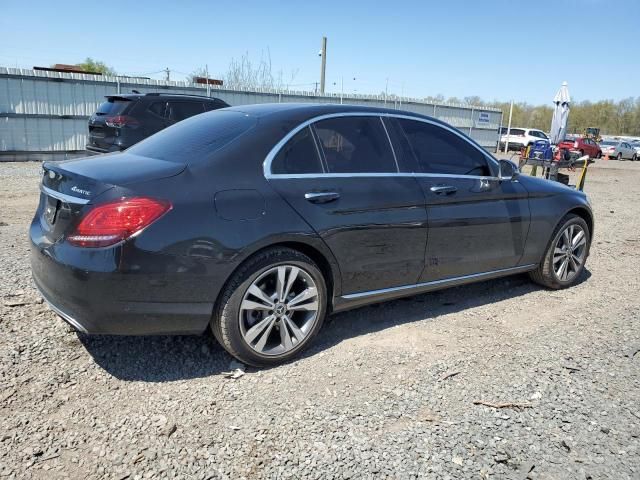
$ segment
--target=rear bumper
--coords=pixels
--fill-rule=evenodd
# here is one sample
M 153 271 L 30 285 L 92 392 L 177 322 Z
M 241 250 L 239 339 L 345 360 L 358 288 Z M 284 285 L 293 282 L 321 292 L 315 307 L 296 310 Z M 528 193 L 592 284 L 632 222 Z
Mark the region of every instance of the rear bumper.
M 517 149 L 524 148 L 524 144 L 520 142 L 516 141 L 511 141 L 510 139 L 509 144 L 509 148 L 512 149 Z M 504 149 L 505 145 L 505 143 L 504 141 L 500 141 L 500 148 Z
M 199 334 L 207 329 L 213 309 L 213 302 L 174 302 L 184 289 L 162 274 L 123 272 L 118 270 L 117 265 L 122 259 L 122 251 L 98 251 L 86 253 L 87 257 L 93 255 L 94 269 L 88 269 L 86 259 L 77 256 L 76 266 L 67 261 L 72 255 L 58 255 L 54 245 L 42 246 L 37 244 L 38 226 L 32 224 L 31 239 L 31 262 L 33 281 L 44 299 L 58 315 L 79 331 L 90 334 L 131 335 L 175 334 Z M 162 262 L 164 256 L 158 256 L 159 268 L 165 270 L 168 264 Z

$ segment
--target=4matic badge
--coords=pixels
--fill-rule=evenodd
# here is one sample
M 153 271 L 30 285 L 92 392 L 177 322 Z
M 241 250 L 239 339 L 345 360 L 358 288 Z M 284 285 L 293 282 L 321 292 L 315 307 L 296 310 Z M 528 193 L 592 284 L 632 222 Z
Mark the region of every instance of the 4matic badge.
M 90 196 L 91 194 L 92 193 L 88 190 L 81 189 L 74 185 L 75 186 L 72 186 L 70 190 L 74 192 L 82 194 L 86 196 Z

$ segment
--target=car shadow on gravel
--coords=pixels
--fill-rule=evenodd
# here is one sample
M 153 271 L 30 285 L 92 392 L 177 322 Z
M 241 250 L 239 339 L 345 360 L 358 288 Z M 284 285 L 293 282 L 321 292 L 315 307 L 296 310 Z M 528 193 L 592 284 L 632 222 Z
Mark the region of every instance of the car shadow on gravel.
M 79 339 L 98 365 L 116 378 L 127 381 L 165 382 L 218 375 L 229 370 L 232 359 L 217 343 L 210 334 L 199 336 L 88 336 L 77 332 Z M 334 315 L 329 318 L 311 348 L 304 353 L 302 357 L 308 357 L 330 348 L 348 338 L 352 338 L 411 322 L 431 320 L 441 315 L 463 312 L 468 309 L 526 295 L 542 288 L 530 281 L 526 275 L 519 275 L 429 293 L 373 305 Z M 586 281 L 592 275 L 585 269 L 579 283 Z

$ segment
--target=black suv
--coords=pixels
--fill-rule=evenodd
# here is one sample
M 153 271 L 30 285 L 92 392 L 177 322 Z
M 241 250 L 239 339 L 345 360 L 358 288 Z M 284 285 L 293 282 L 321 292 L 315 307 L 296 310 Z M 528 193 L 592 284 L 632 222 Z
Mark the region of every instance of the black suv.
M 106 96 L 106 100 L 89 119 L 89 136 L 86 149 L 93 152 L 102 153 L 115 152 L 123 150 L 175 123 L 197 114 L 230 106 L 220 99 L 201 96 L 173 94 L 149 93 L 147 94 L 127 94 Z

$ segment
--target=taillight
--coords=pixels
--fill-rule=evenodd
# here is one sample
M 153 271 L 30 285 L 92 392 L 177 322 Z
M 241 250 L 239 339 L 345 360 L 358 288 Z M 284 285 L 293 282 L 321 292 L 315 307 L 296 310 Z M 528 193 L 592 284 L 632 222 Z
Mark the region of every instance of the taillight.
M 73 245 L 85 247 L 102 247 L 116 244 L 133 236 L 151 224 L 172 208 L 171 203 L 165 201 L 143 197 L 133 197 L 98 205 L 88 212 L 78 225 L 74 231 L 67 239 Z
M 139 126 L 138 120 L 133 117 L 125 115 L 116 115 L 118 116 L 113 116 L 105 118 L 105 124 L 110 127 L 114 127 L 119 128 L 127 126 L 127 127 L 136 128 Z

